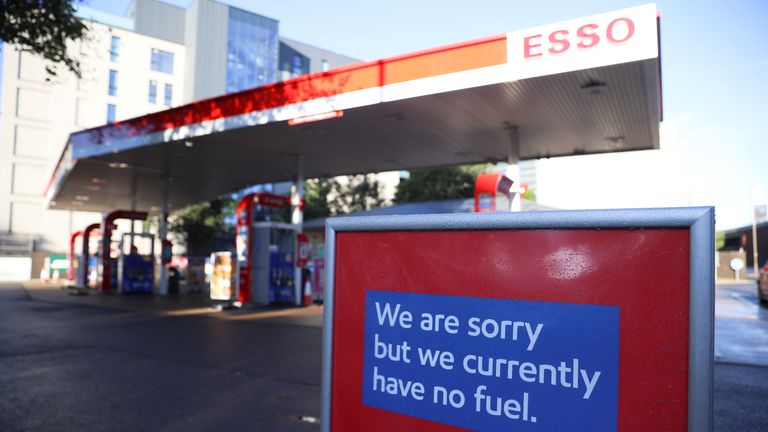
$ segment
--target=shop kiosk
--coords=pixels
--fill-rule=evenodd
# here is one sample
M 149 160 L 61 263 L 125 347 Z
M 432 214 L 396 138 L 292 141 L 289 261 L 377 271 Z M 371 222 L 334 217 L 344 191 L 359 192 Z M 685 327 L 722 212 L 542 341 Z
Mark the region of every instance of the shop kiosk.
M 239 202 L 236 213 L 236 255 L 237 261 L 236 296 L 235 301 L 240 304 L 254 304 L 263 305 L 279 303 L 300 305 L 303 298 L 299 281 L 302 273 L 296 271 L 300 263 L 296 253 L 301 250 L 307 250 L 306 245 L 299 244 L 306 242 L 306 237 L 299 234 L 300 226 L 286 222 L 290 208 L 290 198 L 267 193 L 246 194 Z

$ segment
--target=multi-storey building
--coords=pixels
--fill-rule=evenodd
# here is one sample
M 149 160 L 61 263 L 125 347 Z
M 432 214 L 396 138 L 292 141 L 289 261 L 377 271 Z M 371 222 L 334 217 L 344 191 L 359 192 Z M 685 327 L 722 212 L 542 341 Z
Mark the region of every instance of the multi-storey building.
M 39 57 L 6 45 L 3 51 L 3 70 L 0 132 L 0 232 L 37 240 L 36 248 L 44 250 L 64 250 L 69 229 L 84 226 L 100 217 L 91 213 L 44 211 L 42 197 L 52 170 L 71 132 L 160 110 L 181 103 L 184 84 L 185 46 L 176 43 L 146 36 L 119 27 L 93 22 L 88 24 L 90 37 L 71 48 L 83 66 L 81 78 L 60 67 L 56 76 L 47 75 L 45 61 Z
M 196 0 L 186 9 L 170 5 L 157 0 L 134 0 L 129 9 L 128 14 L 135 24 L 135 32 L 181 44 L 186 47 L 186 73 L 185 102 L 207 98 L 255 87 L 308 73 L 321 71 L 358 61 L 349 57 L 279 36 L 279 21 L 211 0 Z
M 56 77 L 46 74 L 46 64 L 41 58 L 0 43 L 0 256 L 15 253 L 27 256 L 31 250 L 50 251 L 66 251 L 69 233 L 101 218 L 97 214 L 43 209 L 43 192 L 70 132 L 137 116 L 200 99 L 254 87 L 303 74 L 351 63 L 354 59 L 304 44 L 279 37 L 279 21 L 211 0 L 196 0 L 187 8 L 181 8 L 155 0 L 134 0 L 125 17 L 113 16 L 84 7 L 79 9 L 78 15 L 89 24 L 88 38 L 72 47 L 70 52 L 83 64 L 81 78 L 60 67 Z M 85 202 L 88 196 L 77 197 Z

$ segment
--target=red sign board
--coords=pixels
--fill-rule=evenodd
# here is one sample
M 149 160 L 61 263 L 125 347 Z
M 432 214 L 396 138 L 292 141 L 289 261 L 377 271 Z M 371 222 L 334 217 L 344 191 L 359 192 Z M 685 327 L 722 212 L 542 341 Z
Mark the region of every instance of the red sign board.
M 711 427 L 712 317 L 712 209 L 667 209 L 650 211 L 552 212 L 533 214 L 481 214 L 391 218 L 348 218 L 330 222 L 324 381 L 324 430 L 342 431 L 445 430 L 607 430 L 630 431 L 669 430 L 707 430 Z

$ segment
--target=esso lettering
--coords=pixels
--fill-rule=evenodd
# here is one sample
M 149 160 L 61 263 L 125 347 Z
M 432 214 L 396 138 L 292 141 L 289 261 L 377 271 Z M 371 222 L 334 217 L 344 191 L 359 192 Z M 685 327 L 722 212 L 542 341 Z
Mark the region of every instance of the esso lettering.
M 603 30 L 598 24 L 591 23 L 580 26 L 574 33 L 565 29 L 560 29 L 553 31 L 547 35 L 539 34 L 523 37 L 524 51 L 524 58 L 542 57 L 546 54 L 555 55 L 564 53 L 574 47 L 585 49 L 592 48 L 602 43 L 621 44 L 631 39 L 635 31 L 635 24 L 631 19 L 623 17 L 612 20 Z

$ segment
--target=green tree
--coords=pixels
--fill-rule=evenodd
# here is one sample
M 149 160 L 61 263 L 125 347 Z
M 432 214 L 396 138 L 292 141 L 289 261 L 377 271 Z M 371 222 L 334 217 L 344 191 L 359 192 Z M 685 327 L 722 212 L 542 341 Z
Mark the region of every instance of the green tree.
M 384 200 L 381 196 L 382 186 L 376 178 L 374 173 L 357 175 L 346 176 L 345 181 L 332 180 L 329 204 L 330 213 L 334 215 L 363 211 L 378 207 L 384 204 Z
M 523 193 L 522 199 L 530 201 L 536 202 L 537 199 L 535 190 L 530 188 L 528 188 L 524 194 Z
M 325 179 L 309 179 L 305 184 L 304 220 L 309 220 L 348 213 L 369 210 L 382 205 L 386 202 L 381 195 L 383 186 L 376 179 L 375 174 L 361 174 Z
M 70 56 L 67 51 L 67 44 L 85 39 L 87 28 L 75 15 L 75 9 L 72 1 L 64 0 L 0 0 L 0 41 L 14 45 L 18 50 L 34 53 L 55 64 L 62 64 L 80 78 L 80 65 L 78 61 Z M 45 67 L 49 74 L 56 76 L 56 70 L 51 64 Z
M 335 180 L 331 179 L 308 179 L 305 184 L 305 193 L 304 216 L 305 221 L 329 216 L 331 212 L 328 200 L 329 196 L 336 186 Z
M 716 232 L 715 237 L 715 250 L 721 250 L 725 245 L 725 232 Z
M 474 194 L 474 186 L 476 177 L 487 168 L 486 164 L 448 167 L 411 171 L 409 178 L 402 180 L 398 185 L 394 201 L 399 203 L 453 199 L 462 198 L 471 198 Z
M 211 253 L 217 239 L 224 234 L 229 234 L 233 232 L 232 216 L 234 215 L 235 201 L 229 197 L 222 197 L 211 201 L 191 205 L 174 213 L 169 219 L 169 230 L 176 234 L 186 247 L 188 255 L 206 255 Z

